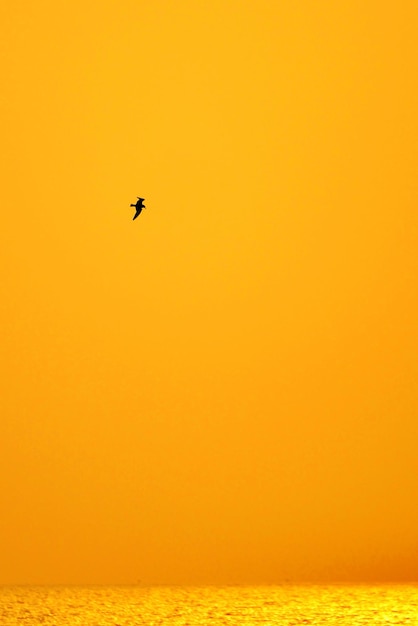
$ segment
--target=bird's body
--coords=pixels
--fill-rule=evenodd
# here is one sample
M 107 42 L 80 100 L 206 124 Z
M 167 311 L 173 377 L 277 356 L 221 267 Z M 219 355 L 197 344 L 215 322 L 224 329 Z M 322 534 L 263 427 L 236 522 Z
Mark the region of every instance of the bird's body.
M 145 205 L 143 204 L 144 198 L 137 197 L 139 198 L 135 204 L 130 204 L 131 207 L 135 207 L 136 208 L 136 212 L 133 218 L 134 221 L 140 214 L 143 208 L 145 208 Z

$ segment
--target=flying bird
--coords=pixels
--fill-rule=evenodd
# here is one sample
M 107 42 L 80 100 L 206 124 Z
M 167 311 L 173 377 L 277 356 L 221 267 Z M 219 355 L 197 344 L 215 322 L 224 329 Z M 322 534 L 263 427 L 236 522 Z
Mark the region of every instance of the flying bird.
M 145 208 L 145 206 L 143 203 L 144 198 L 136 197 L 138 198 L 136 203 L 134 204 L 130 204 L 131 207 L 135 207 L 136 208 L 136 212 L 133 218 L 134 221 L 140 214 L 143 208 Z

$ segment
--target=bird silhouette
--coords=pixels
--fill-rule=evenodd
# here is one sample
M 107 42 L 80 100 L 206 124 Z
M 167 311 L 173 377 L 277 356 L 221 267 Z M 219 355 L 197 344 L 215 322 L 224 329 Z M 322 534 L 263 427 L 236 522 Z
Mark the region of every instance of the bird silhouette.
M 145 206 L 143 203 L 144 198 L 137 197 L 138 199 L 136 203 L 134 204 L 130 204 L 131 207 L 135 207 L 136 208 L 136 212 L 133 218 L 134 221 L 140 214 L 143 208 L 145 208 Z

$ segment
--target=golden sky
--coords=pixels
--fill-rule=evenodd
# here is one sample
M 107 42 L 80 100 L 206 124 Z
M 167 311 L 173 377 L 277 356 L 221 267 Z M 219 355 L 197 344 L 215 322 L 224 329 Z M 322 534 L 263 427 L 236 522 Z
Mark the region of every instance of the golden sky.
M 0 474 L 0 583 L 272 583 L 287 580 L 418 580 L 418 290 L 417 168 L 418 160 L 418 6 L 416 2 L 308 0 L 104 0 L 100 2 L 23 0 L 5 3 L 0 10 L 2 222 L 0 232 L 1 279 Z M 130 206 L 139 194 L 147 208 L 134 223 Z

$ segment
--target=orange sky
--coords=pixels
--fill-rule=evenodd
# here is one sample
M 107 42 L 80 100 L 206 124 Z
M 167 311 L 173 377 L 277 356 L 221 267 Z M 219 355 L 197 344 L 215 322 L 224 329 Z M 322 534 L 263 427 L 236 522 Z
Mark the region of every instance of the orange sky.
M 2 175 L 1 278 L 0 475 L 0 583 L 229 583 L 253 583 L 312 580 L 418 580 L 418 345 L 417 316 L 418 10 L 416 2 L 365 2 L 237 0 L 70 1 L 24 0 L 0 8 Z M 142 195 L 147 207 L 136 222 L 129 204 Z

